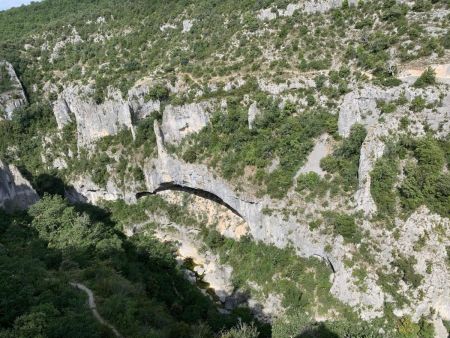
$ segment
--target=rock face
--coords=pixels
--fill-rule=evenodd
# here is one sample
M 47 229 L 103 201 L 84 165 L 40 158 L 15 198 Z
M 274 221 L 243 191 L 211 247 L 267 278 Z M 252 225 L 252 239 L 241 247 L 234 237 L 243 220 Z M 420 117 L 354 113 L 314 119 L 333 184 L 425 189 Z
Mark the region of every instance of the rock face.
M 160 112 L 161 104 L 159 100 L 152 100 L 146 101 L 145 96 L 149 91 L 149 85 L 143 84 L 134 87 L 129 90 L 128 95 L 129 99 L 128 100 L 129 104 L 134 120 L 138 120 L 143 119 L 149 116 L 155 112 Z
M 288 4 L 285 9 L 268 8 L 260 10 L 257 14 L 257 18 L 262 21 L 269 21 L 273 20 L 277 18 L 277 14 L 282 17 L 289 17 L 293 16 L 296 11 L 300 11 L 306 13 L 306 14 L 323 13 L 342 6 L 344 2 L 343 0 L 307 0 Z M 349 0 L 348 3 L 350 5 L 357 5 L 358 0 Z
M 263 209 L 272 205 L 270 200 L 258 200 L 251 196 L 238 195 L 228 183 L 214 175 L 206 166 L 198 164 L 190 164 L 173 157 L 166 152 L 164 145 L 164 137 L 156 120 L 155 122 L 155 132 L 158 148 L 158 158 L 148 161 L 144 167 L 146 182 L 147 192 L 154 193 L 175 187 L 181 187 L 209 193 L 213 195 L 242 217 L 247 223 L 251 236 L 256 240 L 271 244 L 281 248 L 292 245 L 300 256 L 306 257 L 315 256 L 323 258 L 325 262 L 332 264 L 335 274 L 334 283 L 339 286 L 341 290 L 349 290 L 353 281 L 348 276 L 348 271 L 344 268 L 343 260 L 346 251 L 342 237 L 334 239 L 334 244 L 330 253 L 325 250 L 327 242 L 331 238 L 317 231 L 312 233 L 307 226 L 300 226 L 294 216 L 286 219 L 281 216 L 264 214 Z M 364 291 L 357 289 L 347 298 L 347 293 L 342 294 L 336 291 L 336 296 L 341 296 L 343 300 L 352 299 L 358 299 L 358 305 L 364 308 L 361 315 L 367 319 L 381 316 L 383 311 L 383 304 L 378 297 L 371 297 L 370 294 L 378 294 L 380 289 L 376 284 Z
M 73 179 L 71 183 L 72 187 L 66 190 L 65 194 L 67 199 L 73 203 L 88 203 L 97 204 L 101 201 L 112 201 L 121 199 L 128 203 L 132 203 L 136 201 L 136 197 L 134 191 L 135 187 L 131 184 L 126 188 L 130 189 L 121 189 L 117 186 L 112 178 L 109 179 L 105 188 L 101 187 L 94 183 L 90 177 L 85 176 Z
M 15 109 L 27 104 L 27 100 L 21 83 L 14 70 L 13 66 L 9 63 L 4 61 L 0 61 L 0 121 L 2 118 L 11 119 L 12 114 Z M 1 90 L 3 84 L 6 87 L 4 91 Z M 1 116 L 2 111 L 6 113 L 6 116 Z M 7 78 L 2 78 L 2 75 Z
M 257 106 L 256 102 L 255 102 L 251 104 L 248 111 L 248 125 L 249 129 L 252 129 L 253 127 L 254 122 L 257 117 L 258 116 L 260 115 L 260 111 Z
M 164 134 L 164 141 L 168 143 L 177 144 L 185 137 L 190 134 L 198 132 L 206 126 L 209 122 L 209 112 L 212 107 L 210 103 L 206 102 L 202 102 L 200 103 L 194 103 L 181 106 L 176 106 L 168 105 L 163 112 L 163 118 L 161 127 Z
M 445 93 L 445 89 L 415 89 L 405 85 L 389 89 L 385 89 L 371 85 L 367 85 L 363 88 L 352 91 L 344 97 L 339 114 L 338 126 L 340 135 L 345 137 L 349 135 L 351 127 L 357 123 L 363 124 L 367 130 L 367 136 L 361 148 L 359 168 L 358 172 L 359 186 L 355 196 L 357 209 L 364 211 L 368 215 L 376 212 L 376 205 L 371 195 L 371 179 L 370 174 L 377 160 L 383 156 L 385 145 L 385 137 L 404 133 L 399 128 L 401 118 L 407 116 L 411 121 L 410 132 L 417 136 L 423 135 L 425 124 L 436 131 L 438 135 L 445 136 L 450 129 L 448 118 L 450 114 L 450 98 L 448 94 L 442 101 L 442 105 L 434 112 L 430 109 L 426 109 L 420 112 L 409 111 L 408 107 L 404 107 L 393 113 L 383 115 L 378 106 L 377 101 L 384 101 L 389 102 L 399 99 L 402 95 L 406 101 L 410 102 L 417 96 L 423 97 L 427 103 L 433 104 L 439 101 L 441 93 Z
M 77 139 L 79 147 L 84 147 L 105 136 L 117 134 L 121 130 L 125 128 L 133 130 L 131 114 L 128 102 L 123 100 L 120 93 L 116 91 L 110 90 L 104 102 L 100 104 L 96 104 L 92 99 L 93 91 L 92 87 L 68 86 L 60 95 L 58 100 L 54 106 L 55 116 L 59 127 L 61 127 L 71 121 L 71 115 L 75 116 L 77 127 Z
M 27 208 L 31 205 L 37 202 L 39 198 L 36 192 L 28 181 L 23 177 L 15 166 L 6 164 L 0 160 L 0 207 L 5 209 L 6 211 L 23 210 Z
M 324 177 L 325 173 L 320 166 L 321 159 L 325 157 L 331 153 L 332 149 L 331 143 L 331 139 L 330 135 L 324 134 L 319 138 L 310 154 L 308 156 L 307 160 L 305 164 L 297 173 L 294 179 L 296 180 L 299 175 L 310 172 L 316 172 L 319 176 Z

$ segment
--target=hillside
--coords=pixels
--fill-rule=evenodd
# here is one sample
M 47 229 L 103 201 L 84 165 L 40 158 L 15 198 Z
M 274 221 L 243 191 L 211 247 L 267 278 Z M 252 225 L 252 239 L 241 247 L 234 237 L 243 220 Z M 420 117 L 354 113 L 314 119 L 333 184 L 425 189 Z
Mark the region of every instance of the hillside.
M 86 295 L 72 285 L 83 285 L 94 293 L 99 314 L 125 337 L 448 337 L 450 330 L 450 4 L 447 0 L 383 1 L 324 0 L 194 1 L 47 0 L 0 13 L 0 205 L 3 209 L 0 222 L 1 285 L 7 285 L 0 304 L 0 337 L 77 337 L 79 321 L 86 321 L 83 336 L 110 336 L 114 333 L 94 317 L 83 300 Z M 23 274 L 33 265 L 32 276 Z

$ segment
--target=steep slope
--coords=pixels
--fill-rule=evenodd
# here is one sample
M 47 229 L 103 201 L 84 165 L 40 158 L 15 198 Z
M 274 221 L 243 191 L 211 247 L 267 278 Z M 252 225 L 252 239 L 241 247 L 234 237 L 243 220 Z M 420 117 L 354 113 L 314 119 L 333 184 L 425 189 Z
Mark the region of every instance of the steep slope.
M 235 290 L 227 283 L 227 294 L 249 294 L 243 302 L 271 323 L 273 336 L 282 338 L 310 332 L 342 336 L 377 336 L 446 337 L 450 318 L 450 258 L 450 171 L 449 10 L 447 1 L 232 1 L 192 1 L 176 3 L 136 1 L 125 5 L 122 1 L 47 1 L 0 15 L 5 43 L 0 46 L 0 54 L 14 64 L 30 97 L 30 106 L 11 114 L 12 121 L 1 121 L 1 156 L 27 169 L 43 193 L 56 181 L 62 187 L 57 191 L 73 202 L 88 202 L 108 208 L 128 233 L 182 241 L 180 251 L 194 243 L 225 266 Z M 17 25 L 30 10 L 36 13 L 30 24 Z M 219 307 L 226 302 L 215 299 L 224 290 L 208 290 Z M 17 145 L 8 144 L 7 139 L 20 140 L 20 132 L 29 136 Z M 21 33 L 20 41 L 14 36 L 14 30 Z

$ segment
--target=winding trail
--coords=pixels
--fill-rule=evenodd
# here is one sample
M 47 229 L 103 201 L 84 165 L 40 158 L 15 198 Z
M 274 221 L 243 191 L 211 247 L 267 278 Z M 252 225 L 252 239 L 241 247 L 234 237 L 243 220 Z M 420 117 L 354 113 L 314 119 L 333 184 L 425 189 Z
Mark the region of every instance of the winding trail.
M 84 285 L 79 283 L 71 282 L 70 285 L 84 292 L 88 295 L 88 301 L 89 307 L 91 310 L 94 316 L 97 320 L 98 322 L 112 330 L 115 336 L 119 338 L 124 338 L 117 330 L 117 329 L 102 317 L 97 310 L 97 308 L 93 292 L 89 288 Z

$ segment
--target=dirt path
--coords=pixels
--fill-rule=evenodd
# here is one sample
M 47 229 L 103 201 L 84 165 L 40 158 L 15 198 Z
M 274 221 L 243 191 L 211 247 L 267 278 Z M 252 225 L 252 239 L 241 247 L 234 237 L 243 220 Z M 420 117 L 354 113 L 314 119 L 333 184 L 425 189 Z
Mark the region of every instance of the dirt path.
M 71 282 L 70 285 L 84 292 L 88 295 L 88 301 L 89 307 L 97 321 L 103 325 L 106 326 L 112 330 L 115 336 L 119 338 L 123 338 L 123 337 L 117 330 L 114 326 L 113 326 L 101 316 L 97 310 L 97 309 L 93 292 L 88 288 L 84 285 L 79 283 Z

